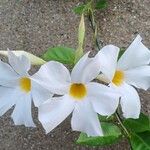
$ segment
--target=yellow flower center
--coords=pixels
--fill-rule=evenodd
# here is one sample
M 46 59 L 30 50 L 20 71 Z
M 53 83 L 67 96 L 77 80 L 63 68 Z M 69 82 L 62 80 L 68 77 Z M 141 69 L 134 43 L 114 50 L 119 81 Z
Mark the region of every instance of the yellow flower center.
M 115 74 L 112 81 L 116 86 L 120 86 L 123 82 L 124 78 L 124 72 L 119 70 L 118 69 L 115 73 Z
M 22 90 L 27 93 L 31 90 L 31 80 L 27 77 L 22 77 L 19 82 L 19 83 L 21 90 Z
M 78 83 L 73 83 L 75 84 L 71 84 L 69 92 L 69 94 L 73 97 L 78 100 L 80 100 L 86 96 L 87 92 L 87 90 L 84 84 Z

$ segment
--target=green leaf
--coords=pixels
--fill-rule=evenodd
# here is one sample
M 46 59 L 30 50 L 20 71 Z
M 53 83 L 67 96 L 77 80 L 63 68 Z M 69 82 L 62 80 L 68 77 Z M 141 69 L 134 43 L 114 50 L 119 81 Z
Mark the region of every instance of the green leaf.
M 73 9 L 73 10 L 75 13 L 80 15 L 84 13 L 85 14 L 86 12 L 87 14 L 89 10 L 90 10 L 92 6 L 92 2 L 90 0 L 88 3 L 84 4 L 82 4 L 74 8 Z
M 49 48 L 45 54 L 43 55 L 43 59 L 47 61 L 53 60 L 56 61 L 66 64 L 72 64 L 74 63 L 75 55 L 75 51 L 74 49 L 60 46 L 57 47 Z
M 147 116 L 141 113 L 139 118 L 137 119 L 128 119 L 124 120 L 123 125 L 127 128 L 130 133 L 131 137 L 130 138 L 131 145 L 133 150 L 150 150 L 150 118 Z
M 95 8 L 98 9 L 105 9 L 107 6 L 107 1 L 105 0 L 99 0 L 96 4 Z
M 84 11 L 86 5 L 80 5 L 78 6 L 74 8 L 73 7 L 73 11 L 77 14 L 82 14 Z
M 115 143 L 118 141 L 122 134 L 121 133 L 120 129 L 115 125 L 111 123 L 106 123 L 102 122 L 101 124 L 104 134 L 104 136 L 92 137 L 88 137 L 85 133 L 81 133 L 77 141 L 76 140 L 77 144 L 79 144 L 93 146 L 102 146 Z
M 120 48 L 120 50 L 118 56 L 118 61 L 124 53 L 125 52 L 125 48 Z
M 129 130 L 133 132 L 140 133 L 138 132 L 150 131 L 150 118 L 147 116 L 141 113 L 139 118 L 137 119 L 126 119 L 123 124 L 124 124 L 125 127 Z
M 137 134 L 132 134 L 131 136 L 131 140 L 130 138 L 131 145 L 133 150 L 150 150 L 150 131 L 146 131 L 146 132 L 139 133 Z

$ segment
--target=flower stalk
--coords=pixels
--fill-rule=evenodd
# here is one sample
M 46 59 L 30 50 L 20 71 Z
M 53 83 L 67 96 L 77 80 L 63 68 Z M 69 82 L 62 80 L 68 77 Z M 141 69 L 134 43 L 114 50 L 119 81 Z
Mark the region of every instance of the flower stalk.
M 94 38 L 96 46 L 98 48 L 98 52 L 102 47 L 102 44 L 100 44 L 98 39 L 97 36 L 97 26 L 95 21 L 93 9 L 91 9 L 93 8 L 89 9 L 88 15 L 88 19 L 89 21 L 94 34 Z
M 126 128 L 123 124 L 122 120 L 118 112 L 116 111 L 115 115 L 117 120 L 123 131 L 125 136 L 128 138 L 132 137 L 130 135 L 130 134 Z

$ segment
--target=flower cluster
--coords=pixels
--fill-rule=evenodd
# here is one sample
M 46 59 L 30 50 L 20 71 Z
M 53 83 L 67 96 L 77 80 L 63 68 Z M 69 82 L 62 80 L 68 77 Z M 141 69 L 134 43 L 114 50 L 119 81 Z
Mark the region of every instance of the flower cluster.
M 140 113 L 141 104 L 140 103 L 140 99 L 136 90 L 134 87 L 146 90 L 150 87 L 150 68 L 149 64 L 150 60 L 150 51 L 142 43 L 139 34 L 130 46 L 118 60 L 119 48 L 112 45 L 108 45 L 102 48 L 94 57 L 88 58 L 89 52 L 84 55 L 76 64 L 70 73 L 68 69 L 61 63 L 54 61 L 50 61 L 41 66 L 38 72 L 31 76 L 30 76 L 28 72 L 31 66 L 29 59 L 23 55 L 17 57 L 12 51 L 8 51 L 9 64 L 0 61 L 0 115 L 2 115 L 13 106 L 15 106 L 11 116 L 15 125 L 24 125 L 30 127 L 34 127 L 35 125 L 32 118 L 31 107 L 33 101 L 35 106 L 38 107 L 38 118 L 47 133 L 51 131 L 70 115 L 72 112 L 71 125 L 72 129 L 76 131 L 80 131 L 85 133 L 89 136 L 102 136 L 103 134 L 98 117 L 98 114 L 105 116 L 109 116 L 116 112 L 115 111 L 120 103 L 124 118 L 138 118 Z M 107 81 L 106 85 L 92 81 L 97 78 Z

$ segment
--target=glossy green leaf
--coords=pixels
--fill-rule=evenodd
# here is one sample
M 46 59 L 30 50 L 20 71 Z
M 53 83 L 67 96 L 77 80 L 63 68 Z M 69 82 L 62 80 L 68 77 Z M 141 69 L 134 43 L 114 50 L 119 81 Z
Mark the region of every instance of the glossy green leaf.
M 45 61 L 49 61 L 52 60 L 60 62 L 66 64 L 72 64 L 74 63 L 75 55 L 75 50 L 71 48 L 59 46 L 57 47 L 49 48 L 45 54 L 44 53 L 43 58 Z
M 99 0 L 96 4 L 95 8 L 98 9 L 105 9 L 107 6 L 107 0 Z
M 76 7 L 72 10 L 77 14 L 82 14 L 84 11 L 86 5 L 80 5 Z
M 136 134 L 131 134 L 131 140 L 130 138 L 131 145 L 133 150 L 150 150 L 150 131 L 145 131 L 147 132 L 144 132 Z
M 138 132 L 150 131 L 150 117 L 147 116 L 141 113 L 139 118 L 137 119 L 126 119 L 123 124 L 124 124 L 125 127 L 129 130 L 133 132 L 140 133 Z
M 93 146 L 102 146 L 112 144 L 117 142 L 121 136 L 122 135 L 120 129 L 115 125 L 111 123 L 103 123 L 105 122 L 101 123 L 102 128 L 104 133 L 104 136 L 92 137 L 88 137 L 85 133 L 81 133 L 77 141 L 76 140 L 77 144 L 79 144 Z

